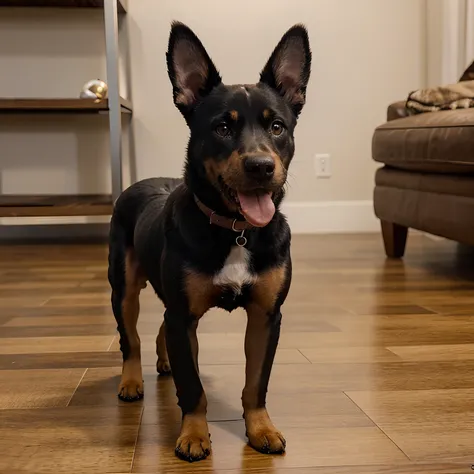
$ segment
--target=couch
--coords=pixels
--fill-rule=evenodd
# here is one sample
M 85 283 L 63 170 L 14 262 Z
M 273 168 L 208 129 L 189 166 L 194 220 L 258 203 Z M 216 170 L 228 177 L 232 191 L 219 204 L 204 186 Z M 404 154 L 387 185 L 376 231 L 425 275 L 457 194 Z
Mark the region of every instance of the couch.
M 373 159 L 382 166 L 376 171 L 374 197 L 375 215 L 380 219 L 385 251 L 389 258 L 403 258 L 409 229 L 415 229 L 474 246 L 474 109 L 463 109 L 411 115 L 405 106 L 405 101 L 389 105 L 387 122 L 375 129 L 372 142 Z

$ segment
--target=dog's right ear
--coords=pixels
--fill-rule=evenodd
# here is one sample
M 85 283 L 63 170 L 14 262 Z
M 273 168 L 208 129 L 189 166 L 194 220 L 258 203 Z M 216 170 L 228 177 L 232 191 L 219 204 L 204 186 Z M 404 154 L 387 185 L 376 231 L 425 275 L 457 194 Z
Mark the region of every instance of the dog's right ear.
M 174 103 L 188 121 L 193 110 L 202 98 L 209 94 L 213 88 L 221 83 L 221 77 L 201 42 L 190 28 L 179 22 L 173 22 L 169 39 L 168 51 L 166 55 L 167 59 L 168 72 L 173 88 Z

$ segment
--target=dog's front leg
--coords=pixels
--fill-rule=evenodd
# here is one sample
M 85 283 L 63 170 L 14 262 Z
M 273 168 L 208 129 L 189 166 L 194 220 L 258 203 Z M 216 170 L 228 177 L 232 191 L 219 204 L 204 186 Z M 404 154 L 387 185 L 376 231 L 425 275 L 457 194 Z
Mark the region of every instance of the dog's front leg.
M 281 314 L 279 310 L 274 314 L 269 314 L 257 307 L 248 307 L 248 320 L 245 341 L 246 367 L 246 381 L 242 396 L 247 436 L 251 445 L 257 450 L 264 453 L 282 453 L 285 449 L 286 443 L 284 437 L 274 426 L 268 414 L 266 407 L 266 394 L 272 366 L 279 338 L 281 319 Z
M 166 343 L 173 377 L 177 392 L 178 403 L 182 411 L 182 423 L 180 435 L 177 441 L 176 448 L 177 456 L 190 462 L 197 461 L 204 459 L 209 455 L 211 446 L 208 426 L 206 418 L 207 406 L 207 400 L 199 376 L 197 356 L 198 356 L 198 345 L 196 333 L 197 325 L 197 320 L 192 316 L 168 309 L 165 313 Z
M 248 320 L 245 341 L 246 367 L 246 381 L 242 396 L 247 436 L 251 445 L 257 450 L 264 453 L 281 453 L 285 451 L 286 442 L 283 436 L 274 426 L 268 414 L 266 407 L 266 397 L 269 380 L 280 334 L 281 318 L 280 308 L 288 291 L 291 271 L 289 264 L 273 269 L 260 277 L 252 290 L 252 301 L 247 307 Z

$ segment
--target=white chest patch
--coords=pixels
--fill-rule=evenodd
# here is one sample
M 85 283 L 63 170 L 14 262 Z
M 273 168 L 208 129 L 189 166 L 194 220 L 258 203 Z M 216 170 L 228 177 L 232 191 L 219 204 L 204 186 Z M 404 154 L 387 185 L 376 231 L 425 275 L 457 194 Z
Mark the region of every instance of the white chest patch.
M 257 277 L 250 272 L 249 266 L 251 254 L 246 248 L 238 246 L 233 246 L 221 270 L 215 274 L 213 281 L 214 285 L 231 287 L 236 293 L 240 293 L 243 286 L 247 284 L 253 284 Z

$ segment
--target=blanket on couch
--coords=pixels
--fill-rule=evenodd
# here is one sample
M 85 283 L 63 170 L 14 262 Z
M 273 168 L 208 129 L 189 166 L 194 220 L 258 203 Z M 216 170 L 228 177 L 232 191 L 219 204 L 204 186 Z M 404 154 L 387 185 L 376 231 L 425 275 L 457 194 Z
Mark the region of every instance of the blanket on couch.
M 410 93 L 406 102 L 406 106 L 410 113 L 414 114 L 426 112 L 434 112 L 442 110 L 452 110 L 462 108 L 469 108 L 474 107 L 474 60 L 461 76 L 458 83 L 450 85 L 418 90 Z
M 409 94 L 406 106 L 410 112 L 414 113 L 433 112 L 443 110 L 451 110 L 463 108 L 469 108 L 474 107 L 474 80 L 466 80 L 464 81 L 449 85 L 424 89 L 420 89 Z

